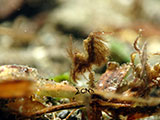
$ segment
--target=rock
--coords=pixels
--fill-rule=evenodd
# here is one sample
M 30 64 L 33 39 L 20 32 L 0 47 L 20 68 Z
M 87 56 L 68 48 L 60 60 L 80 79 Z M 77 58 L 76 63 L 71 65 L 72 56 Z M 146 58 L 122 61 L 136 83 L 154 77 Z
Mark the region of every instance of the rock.
M 57 116 L 62 119 L 66 118 L 67 116 L 70 112 L 68 110 L 64 110 L 60 112 L 60 114 L 59 112 Z

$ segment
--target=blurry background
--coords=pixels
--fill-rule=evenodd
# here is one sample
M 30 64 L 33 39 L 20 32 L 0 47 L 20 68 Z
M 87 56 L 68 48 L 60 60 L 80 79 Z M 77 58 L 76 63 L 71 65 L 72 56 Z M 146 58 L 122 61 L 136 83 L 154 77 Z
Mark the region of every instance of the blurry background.
M 138 30 L 143 28 L 143 37 L 141 41 L 138 42 L 143 43 L 144 39 L 150 42 L 149 47 L 148 45 L 149 52 L 158 52 L 158 48 L 160 51 L 160 1 L 158 0 L 88 0 L 0 0 L 0 65 L 9 64 L 19 64 L 28 65 L 37 68 L 41 74 L 49 76 L 57 75 L 69 71 L 71 63 L 67 55 L 66 49 L 67 49 L 69 42 L 69 35 L 72 35 L 73 40 L 77 48 L 82 48 L 82 41 L 87 37 L 90 32 L 96 31 L 100 31 L 113 32 L 113 34 L 107 37 L 111 53 L 110 59 L 121 63 L 129 62 L 130 58 L 130 54 L 133 50 L 132 44 L 138 35 Z M 104 72 L 104 69 L 97 69 L 97 72 Z

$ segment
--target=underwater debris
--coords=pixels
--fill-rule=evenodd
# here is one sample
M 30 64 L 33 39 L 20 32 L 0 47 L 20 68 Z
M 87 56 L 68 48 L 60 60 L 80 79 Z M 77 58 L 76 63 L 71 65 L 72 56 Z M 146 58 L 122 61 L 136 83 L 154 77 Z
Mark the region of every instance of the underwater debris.
M 22 97 L 26 96 L 31 95 L 33 91 L 33 87 L 37 78 L 38 74 L 37 70 L 33 68 L 27 67 L 29 66 L 15 65 L 2 65 L 4 66 L 0 66 L 0 98 L 7 98 Z
M 88 38 L 83 41 L 84 52 L 80 52 L 80 51 L 76 49 L 75 50 L 71 44 L 71 46 L 68 50 L 68 54 L 70 57 L 72 61 L 71 76 L 72 78 L 75 82 L 80 78 L 78 77 L 81 73 L 82 75 L 87 71 L 91 72 L 90 73 L 90 84 L 91 87 L 94 87 L 94 83 L 92 82 L 95 80 L 91 80 L 92 79 L 94 78 L 94 73 L 92 71 L 92 67 L 93 65 L 100 66 L 106 63 L 107 62 L 107 58 L 109 55 L 109 49 L 106 44 L 107 44 L 105 39 L 103 39 L 103 36 L 107 34 L 106 32 L 92 32 L 88 37 Z
M 99 81 L 97 82 L 96 87 L 99 90 L 104 90 L 110 92 L 116 92 L 120 91 L 120 89 L 119 91 L 120 87 L 122 92 L 122 87 L 121 89 L 122 86 L 127 84 L 125 80 L 124 79 L 124 78 L 129 71 L 131 66 L 129 64 L 125 64 L 120 66 L 118 66 L 118 64 L 114 62 L 109 62 L 108 65 L 108 67 L 105 73 L 101 75 L 101 77 Z
M 35 78 L 34 82 L 36 83 L 37 89 L 31 93 L 33 94 L 28 96 L 19 98 L 17 96 L 10 101 L 8 98 L 7 108 L 9 112 L 14 112 L 15 114 L 23 116 L 23 118 L 31 118 L 35 117 L 60 110 L 85 108 L 86 114 L 82 110 L 82 119 L 86 117 L 90 120 L 96 120 L 102 118 L 102 111 L 108 115 L 110 119 L 122 120 L 120 119 L 125 118 L 128 120 L 133 120 L 159 114 L 160 108 L 160 98 L 151 97 L 150 95 L 152 90 L 156 87 L 160 87 L 160 73 L 160 63 L 153 65 L 154 66 L 149 65 L 147 52 L 146 50 L 147 46 L 146 42 L 141 49 L 137 47 L 137 39 L 134 44 L 136 52 L 131 54 L 131 63 L 127 64 L 120 65 L 114 62 L 108 62 L 108 67 L 105 73 L 102 75 L 95 88 L 76 88 L 76 83 L 74 87 L 73 85 L 58 83 L 45 80 L 43 82 L 36 79 L 41 79 L 36 71 L 33 75 Z M 92 72 L 92 65 L 96 65 L 98 66 L 108 61 L 106 58 L 109 54 L 109 50 L 105 45 L 106 49 L 103 49 L 100 53 L 104 50 L 107 54 L 107 56 L 102 56 L 98 58 L 94 58 L 94 55 L 98 57 L 96 49 L 99 49 L 103 42 L 99 42 L 99 36 L 92 38 L 94 34 L 92 34 L 85 40 L 88 42 L 84 43 L 85 53 L 75 52 L 72 48 L 68 51 L 73 63 L 72 74 L 76 81 L 78 76 L 79 75 L 86 71 Z M 11 72 L 4 72 L 3 69 L 0 69 L 2 74 L 7 77 L 12 72 L 11 76 L 8 77 L 13 77 L 13 75 L 17 75 L 22 72 L 23 74 L 19 74 L 28 78 L 33 71 L 23 66 L 13 66 L 9 65 L 9 69 L 6 65 L 7 70 L 11 70 Z M 42 104 L 40 98 L 48 96 L 62 98 L 67 98 L 70 100 L 68 103 L 51 106 L 46 106 Z M 135 65 L 135 56 L 138 52 L 140 63 Z M 101 63 L 97 63 L 96 60 L 100 58 L 104 58 Z M 100 46 L 98 47 L 94 47 L 95 44 L 91 43 L 94 42 Z M 93 81 L 94 77 L 92 74 L 90 79 Z M 80 60 L 80 63 L 75 62 L 76 59 Z M 86 68 L 85 63 L 86 61 L 89 64 Z M 3 96 L 0 100 L 1 103 L 4 99 Z M 95 35 L 99 35 L 98 31 Z M 86 43 L 91 44 L 87 46 Z M 38 96 L 37 99 L 33 97 Z M 76 93 L 78 89 L 78 95 Z M 89 50 L 93 50 L 95 48 L 92 52 Z M 98 42 L 95 42 L 97 40 Z

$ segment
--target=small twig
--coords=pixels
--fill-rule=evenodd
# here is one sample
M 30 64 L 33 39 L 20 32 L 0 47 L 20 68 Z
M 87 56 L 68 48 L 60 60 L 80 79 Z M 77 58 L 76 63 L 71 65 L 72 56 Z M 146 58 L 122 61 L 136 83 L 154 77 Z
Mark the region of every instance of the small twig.
M 80 108 L 86 106 L 82 103 L 84 102 L 72 102 L 70 103 L 69 103 L 58 105 L 53 106 L 45 108 L 41 110 L 35 112 L 28 115 L 28 117 L 41 115 L 45 113 L 48 113 L 57 111 L 61 110 L 68 109 Z
M 136 68 L 135 63 L 136 52 L 134 52 L 130 55 L 131 59 L 131 65 L 133 70 L 132 74 L 135 75 L 136 71 L 135 73 L 135 66 Z
M 65 120 L 66 120 L 78 109 L 74 109 L 66 118 Z
M 147 58 L 148 60 L 147 55 L 147 42 L 145 42 L 142 48 L 142 53 L 141 54 L 143 55 L 140 56 L 142 68 L 141 77 L 140 75 L 141 79 L 144 79 L 146 83 L 146 84 L 149 82 L 147 82 L 147 78 L 144 78 L 146 74 L 146 70 Z M 146 75 L 146 77 L 147 77 L 147 76 Z M 146 79 L 146 80 L 145 80 L 145 79 Z
M 137 45 L 138 40 L 142 37 L 142 31 L 144 30 L 140 29 L 139 30 L 139 34 L 135 41 L 133 45 L 136 51 L 140 54 L 141 54 L 141 51 Z
M 88 85 L 89 83 L 89 88 L 94 88 L 95 86 L 95 81 L 94 77 L 95 75 L 94 71 L 90 71 L 89 76 L 89 80 Z
M 140 54 L 141 53 L 139 47 L 138 48 L 137 43 L 139 39 L 141 36 L 139 35 L 136 39 L 133 45 L 136 51 Z

